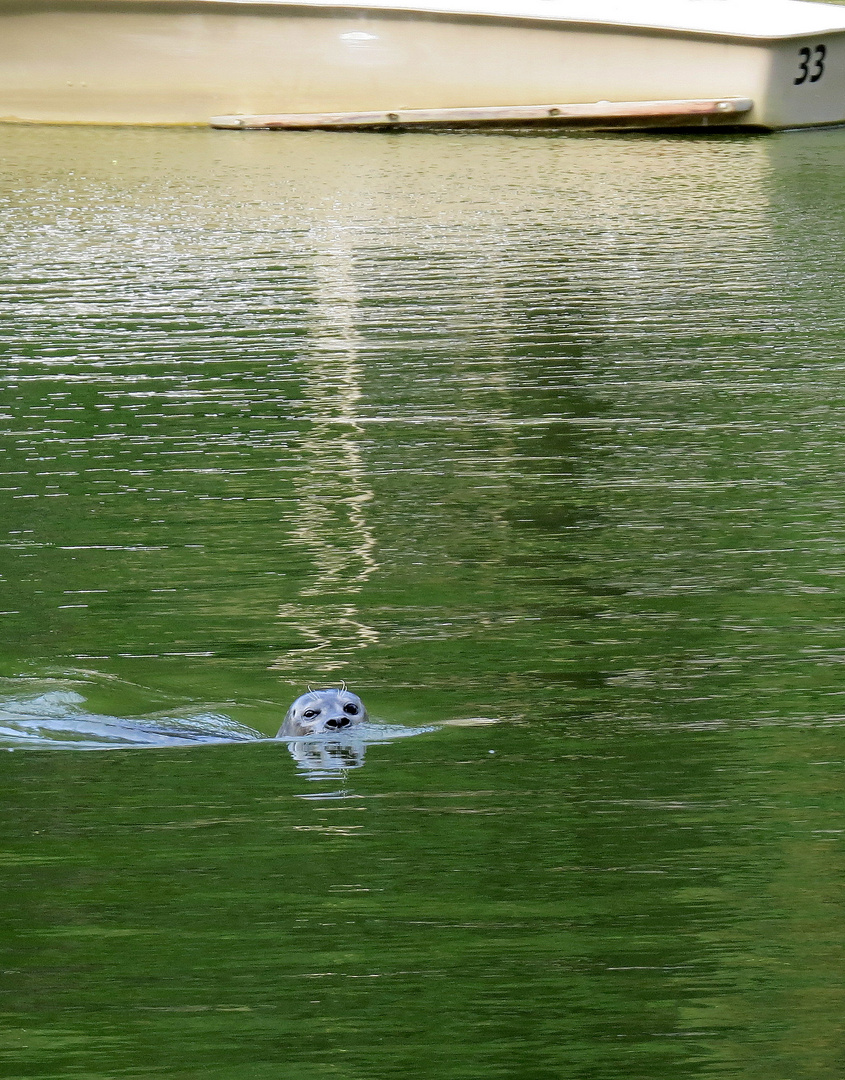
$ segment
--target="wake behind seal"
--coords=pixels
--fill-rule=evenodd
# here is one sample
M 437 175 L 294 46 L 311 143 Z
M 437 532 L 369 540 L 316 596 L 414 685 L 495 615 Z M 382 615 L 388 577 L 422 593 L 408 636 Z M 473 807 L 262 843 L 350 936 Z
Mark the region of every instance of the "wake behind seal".
M 298 738 L 310 736 L 352 734 L 355 727 L 368 720 L 366 708 L 359 697 L 346 689 L 345 684 L 341 689 L 333 688 L 312 689 L 295 700 L 288 710 L 283 723 L 275 738 Z

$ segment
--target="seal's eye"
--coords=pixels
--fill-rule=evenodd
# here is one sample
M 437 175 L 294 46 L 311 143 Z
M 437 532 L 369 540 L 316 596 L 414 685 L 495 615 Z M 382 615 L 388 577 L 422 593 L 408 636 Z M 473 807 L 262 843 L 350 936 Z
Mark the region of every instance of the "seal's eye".
M 307 709 L 309 710 L 305 710 L 303 714 L 304 718 L 310 719 L 318 715 L 319 710 L 311 709 Z
M 358 707 L 353 703 L 348 703 L 343 706 L 343 711 L 350 715 L 357 715 L 359 711 Z

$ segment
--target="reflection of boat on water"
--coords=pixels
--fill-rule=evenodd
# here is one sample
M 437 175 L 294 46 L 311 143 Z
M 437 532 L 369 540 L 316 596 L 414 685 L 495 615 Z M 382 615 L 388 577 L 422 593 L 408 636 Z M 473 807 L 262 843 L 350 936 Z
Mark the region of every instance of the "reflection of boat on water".
M 273 664 L 275 670 L 299 673 L 307 664 L 307 676 L 326 676 L 345 667 L 353 653 L 378 644 L 378 632 L 363 620 L 357 600 L 362 587 L 378 568 L 375 539 L 366 511 L 374 497 L 361 447 L 363 432 L 358 416 L 362 395 L 362 370 L 358 316 L 359 294 L 347 228 L 338 223 L 314 231 L 314 284 L 320 303 L 311 328 L 304 387 L 309 416 L 299 455 L 306 466 L 293 480 L 297 496 L 291 542 L 311 553 L 314 571 L 294 602 L 281 605 L 279 615 L 303 640 L 301 647 L 292 649 Z
M 749 126 L 776 128 L 845 122 L 845 16 L 837 6 L 781 0 L 762 5 L 754 0 L 519 0 L 208 0 L 0 0 L 0 118 L 10 121 L 149 124 L 204 124 L 222 112 L 229 127 L 277 122 L 280 126 L 380 126 L 424 124 L 544 123 L 607 127 Z

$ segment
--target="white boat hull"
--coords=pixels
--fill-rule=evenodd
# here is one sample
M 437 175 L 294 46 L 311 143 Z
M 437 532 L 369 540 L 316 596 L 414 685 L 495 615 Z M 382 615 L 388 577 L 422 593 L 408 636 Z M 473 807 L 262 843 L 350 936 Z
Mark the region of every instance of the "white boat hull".
M 429 11 L 354 9 L 324 5 L 215 3 L 210 0 L 42 0 L 38 3 L 0 0 L 0 121 L 105 124 L 205 125 L 215 116 L 361 113 L 518 108 L 558 103 L 647 102 L 728 98 L 751 100 L 746 112 L 711 116 L 707 124 L 772 128 L 845 123 L 845 28 L 770 39 L 659 28 Z M 663 126 L 687 126 L 676 116 L 664 119 Z

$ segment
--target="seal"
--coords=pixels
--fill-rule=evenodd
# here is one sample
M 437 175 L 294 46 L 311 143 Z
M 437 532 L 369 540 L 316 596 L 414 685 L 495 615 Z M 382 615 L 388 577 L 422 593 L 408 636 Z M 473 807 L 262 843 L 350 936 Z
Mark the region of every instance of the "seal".
M 288 710 L 283 723 L 275 738 L 293 738 L 316 735 L 350 734 L 353 728 L 369 719 L 366 709 L 360 698 L 346 689 L 345 683 L 341 689 L 332 688 L 312 689 L 295 700 Z

